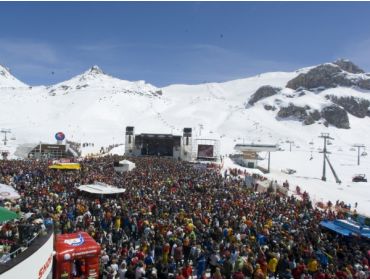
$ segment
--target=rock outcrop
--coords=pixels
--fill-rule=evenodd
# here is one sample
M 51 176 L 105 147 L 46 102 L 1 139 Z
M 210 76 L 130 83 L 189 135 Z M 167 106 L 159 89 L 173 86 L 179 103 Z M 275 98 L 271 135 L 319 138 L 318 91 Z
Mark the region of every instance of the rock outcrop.
M 369 90 L 370 90 L 370 78 L 366 79 L 361 79 L 357 82 L 357 86 L 362 89 Z
M 275 111 L 276 109 L 276 107 L 274 106 L 268 105 L 264 105 L 264 109 L 269 111 L 270 110 Z
M 339 59 L 334 62 L 333 63 L 333 64 L 338 65 L 341 69 L 350 73 L 356 74 L 365 73 L 365 71 L 360 68 L 352 62 L 346 59 Z
M 352 81 L 348 79 L 341 69 L 337 66 L 332 64 L 324 64 L 316 67 L 308 71 L 307 73 L 303 73 L 288 82 L 286 87 L 293 89 L 304 88 L 311 90 L 319 88 L 333 88 L 339 86 L 349 87 L 353 85 Z
M 274 95 L 278 93 L 281 89 L 279 88 L 274 87 L 266 85 L 259 88 L 251 97 L 248 102 L 248 104 L 253 105 L 260 100 Z
M 356 65 L 349 61 L 343 60 L 339 60 L 333 63 L 323 64 L 311 69 L 307 73 L 303 73 L 291 80 L 287 83 L 286 87 L 296 90 L 302 88 L 310 90 L 324 90 L 330 88 L 334 88 L 339 86 L 346 87 L 351 87 L 355 86 L 366 90 L 370 90 L 370 77 L 363 74 L 363 70 L 357 67 Z
M 308 115 L 305 107 L 295 106 L 294 104 L 290 103 L 288 107 L 281 107 L 277 114 L 277 117 L 282 118 L 287 118 L 292 117 L 301 121 L 304 121 Z
M 313 124 L 317 121 L 320 120 L 321 116 L 320 112 L 318 110 L 314 110 L 314 111 L 309 113 L 309 115 L 305 118 L 304 123 L 305 125 L 309 125 Z
M 342 108 L 336 105 L 329 105 L 331 106 L 324 107 L 321 112 L 321 116 L 325 119 L 327 123 L 332 125 L 338 128 L 347 129 L 351 128 L 350 127 L 348 116 L 346 111 Z
M 342 107 L 349 113 L 357 117 L 362 118 L 363 118 L 370 115 L 369 106 L 370 108 L 370 101 L 366 100 L 367 99 L 356 98 L 352 96 L 350 97 L 337 97 L 333 95 L 327 95 L 326 98 L 330 100 L 334 103 Z
M 320 112 L 317 110 L 312 111 L 314 112 L 308 112 L 309 109 L 310 111 L 310 107 L 308 106 L 303 107 L 294 105 L 295 104 L 290 103 L 288 107 L 282 107 L 277 114 L 278 119 L 279 118 L 293 118 L 298 120 L 302 122 L 306 125 L 310 125 L 314 123 L 319 120 L 320 120 L 321 116 Z

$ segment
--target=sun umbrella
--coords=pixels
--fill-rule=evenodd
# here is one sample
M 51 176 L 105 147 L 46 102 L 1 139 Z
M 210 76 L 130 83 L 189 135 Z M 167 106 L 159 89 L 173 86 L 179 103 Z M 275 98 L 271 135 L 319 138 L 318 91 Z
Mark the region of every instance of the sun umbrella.
M 18 214 L 7 209 L 3 207 L 0 207 L 0 222 L 3 222 L 18 218 Z
M 3 184 L 0 183 L 0 199 L 16 200 L 20 198 L 20 196 L 18 192 L 11 186 Z

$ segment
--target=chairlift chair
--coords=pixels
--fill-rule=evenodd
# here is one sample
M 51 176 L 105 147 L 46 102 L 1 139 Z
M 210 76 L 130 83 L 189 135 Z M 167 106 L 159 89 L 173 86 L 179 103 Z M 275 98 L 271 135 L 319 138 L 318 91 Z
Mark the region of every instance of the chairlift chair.
M 357 174 L 352 178 L 352 182 L 367 182 L 367 179 L 365 174 Z

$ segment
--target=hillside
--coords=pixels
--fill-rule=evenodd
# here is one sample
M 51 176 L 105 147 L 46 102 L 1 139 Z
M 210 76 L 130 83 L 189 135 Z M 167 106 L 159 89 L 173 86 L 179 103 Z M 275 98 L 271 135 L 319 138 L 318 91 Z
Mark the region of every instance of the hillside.
M 13 88 L 24 87 L 28 87 L 28 86 L 17 79 L 11 74 L 9 69 L 0 65 L 0 88 Z
M 50 86 L 26 87 L 8 72 L 0 81 L 0 85 L 13 85 L 0 88 L 1 103 L 0 114 L 2 127 L 12 129 L 12 134 L 17 139 L 10 141 L 8 149 L 14 152 L 16 146 L 24 143 L 53 142 L 56 131 L 63 131 L 68 139 L 73 141 L 95 143 L 95 149 L 115 143 L 124 143 L 124 131 L 126 126 L 133 125 L 138 133 L 145 132 L 155 132 L 181 134 L 184 127 L 192 127 L 196 138 L 219 138 L 223 155 L 232 153 L 235 143 L 278 143 L 285 151 L 272 153 L 272 177 L 282 181 L 288 178 L 292 185 L 297 184 L 311 192 L 317 200 L 340 199 L 353 204 L 358 201 L 360 210 L 370 214 L 370 185 L 365 183 L 351 183 L 351 176 L 356 173 L 365 173 L 369 170 L 370 161 L 366 155 L 361 158 L 361 165 L 357 167 L 357 152 L 350 149 L 353 144 L 361 143 L 370 148 L 370 139 L 364 131 L 370 124 L 369 110 L 370 100 L 369 76 L 360 68 L 347 60 L 340 60 L 335 62 L 309 67 L 292 72 L 281 72 L 265 73 L 257 76 L 221 83 L 211 83 L 195 85 L 171 85 L 160 89 L 143 81 L 131 82 L 118 79 L 106 74 L 96 65 L 84 73 L 69 80 Z M 343 183 L 339 187 L 328 170 L 328 180 L 325 184 L 320 180 L 322 167 L 322 155 L 318 153 L 323 141 L 317 137 L 323 132 L 328 132 L 335 139 L 330 147 L 332 163 Z M 292 168 L 297 170 L 297 174 L 289 175 L 280 172 L 284 168 Z M 292 152 L 289 152 L 288 140 L 294 141 Z M 309 161 L 312 152 L 314 159 Z M 264 159 L 261 165 L 267 165 Z

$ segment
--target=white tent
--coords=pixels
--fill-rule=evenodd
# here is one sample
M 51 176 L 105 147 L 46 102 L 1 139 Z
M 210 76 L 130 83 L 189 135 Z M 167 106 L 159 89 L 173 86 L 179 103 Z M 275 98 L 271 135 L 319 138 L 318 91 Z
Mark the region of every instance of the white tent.
M 5 200 L 3 199 L 16 200 L 20 198 L 20 197 L 19 193 L 11 186 L 3 184 L 0 184 L 0 199 Z
M 83 191 L 94 194 L 103 194 L 101 195 L 108 194 L 116 194 L 123 193 L 127 190 L 126 189 L 120 188 L 115 187 L 104 183 L 96 182 L 94 184 L 82 185 L 78 187 L 77 188 L 81 191 Z
M 132 170 L 136 167 L 135 163 L 132 162 L 127 160 L 123 160 L 119 162 L 119 165 L 114 167 L 115 171 L 123 173 L 121 172 L 127 172 Z

